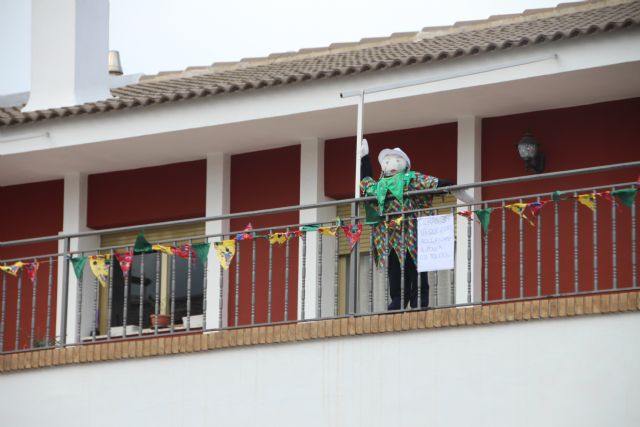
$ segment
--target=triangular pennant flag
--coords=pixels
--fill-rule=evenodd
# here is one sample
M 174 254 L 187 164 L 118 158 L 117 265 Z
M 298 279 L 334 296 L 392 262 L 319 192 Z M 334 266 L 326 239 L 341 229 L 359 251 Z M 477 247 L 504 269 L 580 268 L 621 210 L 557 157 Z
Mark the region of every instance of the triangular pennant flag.
M 509 209 L 513 212 L 527 221 L 533 226 L 535 224 L 524 214 L 524 210 L 527 208 L 528 204 L 524 203 L 512 203 L 514 204 L 507 205 L 504 207 Z
M 11 265 L 5 266 L 0 266 L 0 270 L 5 272 L 15 277 L 16 277 L 21 268 L 25 265 L 24 264 L 23 262 L 18 261 Z
M 86 256 L 78 256 L 70 259 L 77 279 L 80 280 L 82 279 L 82 276 L 85 265 L 88 259 Z
M 615 204 L 615 200 L 611 193 L 611 191 L 605 191 L 601 192 L 595 193 L 596 195 L 614 204 Z
M 473 218 L 473 211 L 467 210 L 463 211 L 457 212 L 457 214 L 466 218 L 469 220 L 472 220 Z
M 394 228 L 401 225 L 403 218 L 400 216 L 396 218 L 387 222 L 387 225 L 392 228 Z
M 172 249 L 174 255 L 184 259 L 189 259 L 190 253 L 192 261 L 194 259 L 192 251 L 192 246 L 188 244 L 179 247 L 175 247 Z
M 31 282 L 34 283 L 36 279 L 39 266 L 39 262 L 33 262 L 24 265 L 23 268 Z
M 578 202 L 579 202 L 587 207 L 593 211 L 595 210 L 595 194 L 591 193 L 589 194 L 582 194 L 577 196 L 577 198 Z
M 115 256 L 120 265 L 122 271 L 124 276 L 127 276 L 130 270 L 133 260 L 133 252 L 126 252 L 122 253 L 116 253 Z
M 359 240 L 361 236 L 362 232 L 362 224 L 360 223 L 356 225 L 346 225 L 341 227 L 344 233 L 349 240 L 351 247 L 351 251 L 355 245 Z
M 337 231 L 337 227 L 334 226 L 330 227 L 326 226 L 322 226 L 317 230 L 321 233 L 319 234 L 330 236 L 336 236 Z
M 276 244 L 283 244 L 287 241 L 287 237 L 286 233 L 273 233 L 268 236 L 269 242 L 271 245 Z
M 227 240 L 223 241 L 214 243 L 214 247 L 216 252 L 216 256 L 224 270 L 228 270 L 228 269 L 236 251 L 235 240 Z
M 255 237 L 255 233 L 252 232 L 253 228 L 252 224 L 250 223 L 249 222 L 243 231 L 243 233 L 238 233 L 236 236 L 236 240 L 242 241 L 243 240 L 253 240 Z
M 152 246 L 146 239 L 143 232 L 140 232 L 137 237 L 134 246 L 134 253 L 146 253 L 151 252 L 153 251 Z
M 487 233 L 489 228 L 490 218 L 491 213 L 493 212 L 493 208 L 484 208 L 486 209 L 481 209 L 474 211 L 474 212 L 480 223 L 484 232 Z
M 550 200 L 539 201 L 529 203 L 528 206 L 533 217 L 535 218 L 539 215 L 541 210 L 546 204 L 550 202 Z
M 559 201 L 564 200 L 567 198 L 562 196 L 566 195 L 565 194 L 565 192 L 561 191 L 554 191 L 552 194 L 552 200 L 555 201 Z
M 311 232 L 320 230 L 318 225 L 305 225 L 307 226 L 302 226 L 301 229 L 302 232 Z
M 616 190 L 611 191 L 611 194 L 618 198 L 622 204 L 628 207 L 632 207 L 634 205 L 637 192 L 637 188 L 629 188 Z
M 93 256 L 89 256 L 90 267 L 93 273 L 98 280 L 101 286 L 106 286 L 108 281 L 109 274 L 108 269 L 108 255 L 95 255 Z
M 195 253 L 197 257 L 203 265 L 206 265 L 208 257 L 208 253 L 210 248 L 210 243 L 200 243 L 192 245 L 192 248 Z
M 159 252 L 164 253 L 168 255 L 174 255 L 174 248 L 173 246 L 165 245 L 155 244 L 151 246 L 153 250 Z

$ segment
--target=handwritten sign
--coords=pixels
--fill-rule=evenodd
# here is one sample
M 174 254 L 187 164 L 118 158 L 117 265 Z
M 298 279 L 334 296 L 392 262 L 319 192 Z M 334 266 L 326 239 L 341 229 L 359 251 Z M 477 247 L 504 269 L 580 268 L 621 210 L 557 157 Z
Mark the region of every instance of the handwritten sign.
M 418 242 L 417 246 L 418 266 L 418 271 L 422 272 L 444 270 L 449 270 L 454 268 L 454 227 L 452 215 L 436 215 L 418 218 Z

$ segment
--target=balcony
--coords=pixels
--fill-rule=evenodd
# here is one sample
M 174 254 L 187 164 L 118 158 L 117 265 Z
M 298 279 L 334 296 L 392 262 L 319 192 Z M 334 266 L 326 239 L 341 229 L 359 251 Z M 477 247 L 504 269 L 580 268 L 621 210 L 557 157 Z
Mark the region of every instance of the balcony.
M 638 171 L 640 162 L 622 164 L 484 182 L 405 193 L 404 197 L 428 200 L 420 209 L 385 213 L 375 222 L 365 215 L 364 205 L 375 206 L 374 197 L 343 200 L 194 219 L 1 243 L 6 253 L 13 251 L 21 256 L 4 258 L 0 312 L 0 350 L 4 355 L 66 347 L 75 349 L 79 361 L 90 344 L 127 342 L 144 349 L 145 354 L 164 351 L 147 338 L 179 336 L 175 343 L 203 348 L 242 343 L 273 342 L 334 335 L 437 326 L 480 323 L 582 313 L 605 309 L 573 298 L 612 294 L 611 302 L 630 301 L 627 292 L 637 290 L 637 181 L 523 194 L 518 193 L 524 182 L 544 188 L 545 181 L 566 177 L 592 176 L 615 170 Z M 391 251 L 376 258 L 373 228 L 378 228 L 377 238 L 386 238 L 395 231 L 403 243 L 419 219 L 435 215 L 452 218 L 454 246 L 454 268 L 418 274 L 413 289 L 397 286 L 398 309 L 390 308 L 394 273 L 389 268 Z M 340 217 L 328 222 L 282 224 L 269 222 L 272 214 L 332 208 Z M 494 187 L 513 193 L 506 197 L 463 203 L 452 198 L 450 191 Z M 225 221 L 243 225 L 228 233 L 205 234 L 204 223 Z M 43 254 L 29 251 L 35 244 L 58 242 L 61 252 Z M 399 263 L 397 272 L 406 279 L 412 274 L 406 261 Z M 319 320 L 329 321 L 329 330 L 319 331 Z M 231 337 L 210 332 L 233 331 Z

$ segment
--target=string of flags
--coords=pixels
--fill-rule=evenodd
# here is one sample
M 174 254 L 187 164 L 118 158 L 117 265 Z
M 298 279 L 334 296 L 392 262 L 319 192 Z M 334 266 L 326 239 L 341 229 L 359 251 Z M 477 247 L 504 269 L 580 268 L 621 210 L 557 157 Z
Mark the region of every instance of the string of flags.
M 637 187 L 607 191 L 586 193 L 573 196 L 565 192 L 557 191 L 553 192 L 550 199 L 525 203 L 514 203 L 496 208 L 491 207 L 473 210 L 469 210 L 459 211 L 457 214 L 473 221 L 474 214 L 486 234 L 489 230 L 489 226 L 492 212 L 498 209 L 504 208 L 511 211 L 525 220 L 531 225 L 535 226 L 534 222 L 531 218 L 536 219 L 540 214 L 542 209 L 546 204 L 574 198 L 581 204 L 593 211 L 596 209 L 596 199 L 599 197 L 613 204 L 618 208 L 617 201 L 628 208 L 634 205 L 638 189 Z M 532 218 L 527 217 L 528 212 Z
M 457 214 L 470 220 L 476 219 L 481 225 L 484 232 L 488 233 L 491 215 L 494 211 L 501 208 L 508 209 L 534 226 L 534 221 L 540 214 L 543 207 L 549 203 L 574 198 L 581 204 L 595 212 L 597 196 L 616 205 L 617 201 L 625 206 L 630 207 L 635 203 L 638 187 L 582 194 L 575 196 L 559 191 L 553 192 L 550 199 L 525 203 L 514 203 L 497 208 L 489 207 L 480 209 L 459 211 Z M 298 230 L 257 235 L 250 222 L 242 232 L 236 234 L 234 238 L 213 243 L 216 257 L 224 270 L 228 270 L 236 252 L 236 242 L 245 240 L 266 239 L 272 245 L 282 245 L 292 238 L 300 237 L 309 232 L 317 232 L 321 235 L 334 236 L 341 230 L 348 240 L 352 251 L 362 234 L 363 224 L 343 224 L 338 217 L 335 224 L 327 226 L 318 224 L 301 226 Z M 182 258 L 193 262 L 197 259 L 206 264 L 211 243 L 188 244 L 177 246 L 148 243 L 142 231 L 137 237 L 132 251 L 121 252 L 113 254 L 124 276 L 128 277 L 133 261 L 134 255 L 154 252 Z M 76 277 L 80 280 L 87 262 L 101 286 L 106 286 L 109 280 L 112 259 L 110 254 L 98 254 L 89 256 L 75 256 L 70 259 Z M 40 263 L 34 261 L 29 263 L 18 261 L 10 265 L 0 266 L 0 270 L 15 277 L 22 270 L 34 284 Z M 403 217 L 399 216 L 383 222 L 379 216 L 375 221 L 367 220 L 367 224 L 382 223 L 391 228 L 402 226 Z

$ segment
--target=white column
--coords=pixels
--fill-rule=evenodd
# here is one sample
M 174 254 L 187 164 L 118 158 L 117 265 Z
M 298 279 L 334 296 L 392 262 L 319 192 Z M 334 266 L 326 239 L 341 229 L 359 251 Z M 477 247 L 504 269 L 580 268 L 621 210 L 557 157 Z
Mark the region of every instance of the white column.
M 300 205 L 311 204 L 329 200 L 324 193 L 324 140 L 316 138 L 306 138 L 301 140 L 300 187 Z M 304 303 L 305 313 L 304 318 L 309 319 L 319 317 L 317 310 L 318 249 L 318 241 L 319 233 L 311 232 L 306 234 L 305 291 L 305 297 L 303 302 L 302 295 L 302 244 L 299 245 L 298 292 L 298 319 L 302 319 L 302 308 Z M 333 300 L 333 287 L 329 283 L 333 283 L 334 271 L 334 243 L 327 241 L 323 248 L 323 307 Z M 301 210 L 299 218 L 300 223 L 315 223 L 325 221 L 331 221 L 335 216 L 335 207 Z
M 86 227 L 87 219 L 87 200 L 88 178 L 86 174 L 74 172 L 64 176 L 63 230 L 60 234 L 67 234 L 83 232 L 90 230 Z M 93 276 L 87 263 L 83 275 L 81 326 L 81 336 L 89 335 L 93 326 L 93 304 L 95 293 L 93 282 Z M 69 267 L 66 343 L 75 342 L 76 333 L 78 294 L 78 282 L 71 263 Z M 58 260 L 57 283 L 59 284 L 57 294 L 56 327 L 56 336 L 61 337 L 62 289 L 63 284 L 62 275 L 63 269 L 61 256 Z M 91 250 L 99 247 L 99 236 L 91 236 L 71 239 L 70 244 L 70 251 Z M 59 241 L 59 251 L 63 252 L 63 241 Z
M 207 157 L 206 206 L 206 217 L 229 214 L 230 210 L 230 155 L 223 153 L 209 153 Z M 209 253 L 208 261 L 206 319 L 205 328 L 214 328 L 226 326 L 228 313 L 228 273 L 224 271 L 224 279 L 220 282 L 220 273 L 222 268 L 216 258 L 213 243 L 223 239 L 218 237 L 211 239 L 212 247 Z M 229 233 L 229 219 L 219 221 L 210 221 L 206 223 L 205 229 L 206 235 Z M 223 294 L 222 307 L 220 303 L 220 293 L 221 287 Z M 220 324 L 220 313 L 222 313 L 222 324 Z
M 470 223 L 466 218 L 458 216 L 457 223 L 456 270 L 456 304 L 462 304 L 468 302 L 468 261 L 469 250 L 468 226 L 471 225 L 471 302 L 481 302 L 481 228 L 475 220 Z M 457 124 L 457 185 L 481 181 L 481 119 L 473 116 L 459 118 Z M 467 191 L 476 203 L 481 201 L 481 189 L 471 189 Z

